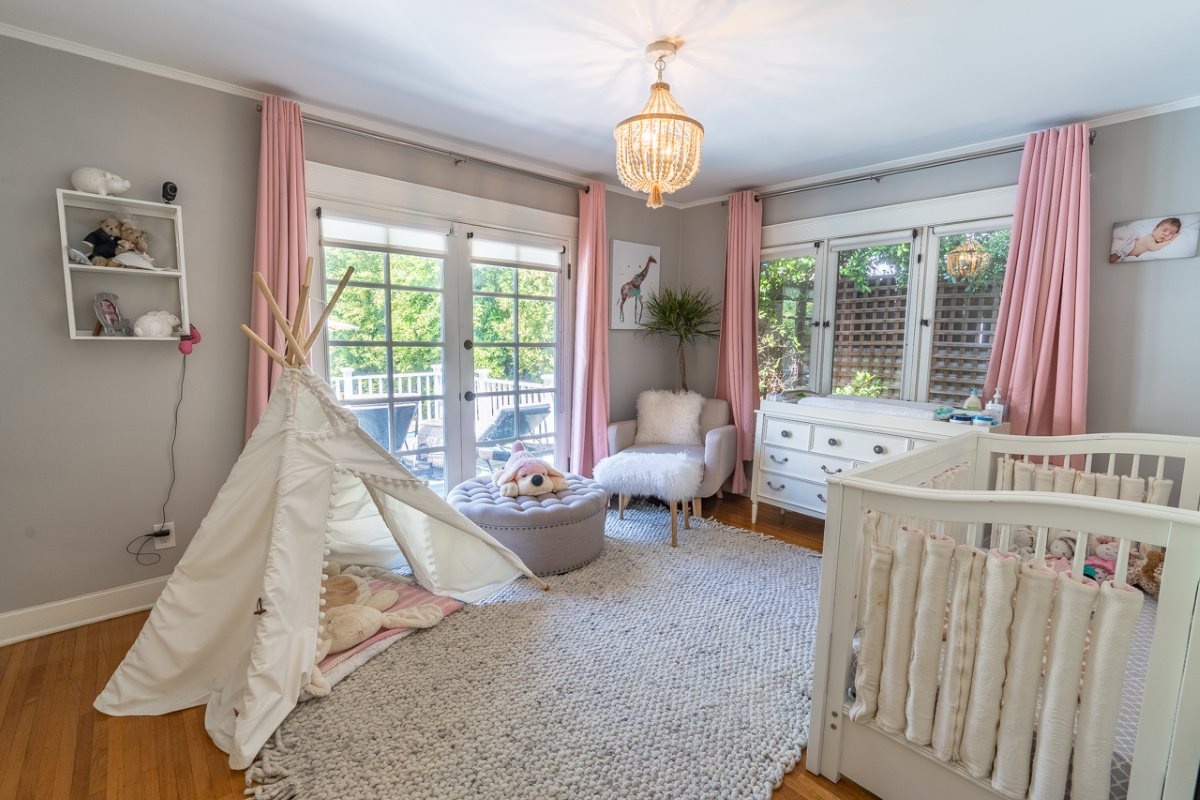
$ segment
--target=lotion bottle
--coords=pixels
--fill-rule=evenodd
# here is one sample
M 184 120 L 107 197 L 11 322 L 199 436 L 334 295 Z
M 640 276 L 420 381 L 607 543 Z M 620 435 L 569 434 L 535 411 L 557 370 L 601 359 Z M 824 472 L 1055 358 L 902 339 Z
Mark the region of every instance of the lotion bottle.
M 977 389 L 972 389 L 970 395 L 963 404 L 963 409 L 967 410 L 976 411 L 982 410 L 982 403 Z
M 998 423 L 1004 422 L 1005 407 L 1001 395 L 1000 388 L 997 387 L 992 398 L 987 404 L 984 410 Z

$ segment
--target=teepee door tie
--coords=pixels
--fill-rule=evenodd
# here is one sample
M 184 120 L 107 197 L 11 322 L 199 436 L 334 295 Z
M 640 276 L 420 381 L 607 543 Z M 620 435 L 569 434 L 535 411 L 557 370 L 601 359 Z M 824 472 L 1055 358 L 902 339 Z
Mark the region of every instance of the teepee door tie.
M 257 598 L 257 609 L 253 612 L 255 616 L 267 614 L 267 612 L 263 605 L 261 597 Z

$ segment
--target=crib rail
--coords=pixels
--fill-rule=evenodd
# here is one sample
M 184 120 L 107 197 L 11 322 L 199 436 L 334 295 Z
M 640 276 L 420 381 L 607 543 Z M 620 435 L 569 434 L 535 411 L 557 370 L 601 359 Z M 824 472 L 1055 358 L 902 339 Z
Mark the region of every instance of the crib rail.
M 1200 751 L 1200 661 L 1200 618 L 1196 601 L 1200 590 L 1200 514 L 1195 513 L 1200 443 L 1181 437 L 1122 434 L 1046 439 L 971 433 L 912 453 L 890 456 L 847 475 L 830 478 L 808 769 L 836 780 L 840 775 L 842 738 L 837 729 L 852 723 L 842 718 L 847 696 L 851 641 L 860 623 L 858 593 L 863 566 L 862 523 L 864 508 L 959 534 L 958 538 L 977 545 L 984 526 L 1029 526 L 1038 531 L 1038 559 L 1044 556 L 1048 530 L 1057 529 L 1103 533 L 1121 540 L 1120 560 L 1122 569 L 1132 542 L 1168 548 L 1147 675 L 1147 687 L 1139 724 L 1129 796 L 1133 798 L 1190 797 Z M 1069 494 L 987 491 L 998 454 L 1035 460 L 1076 455 L 1093 467 L 1114 454 L 1140 458 L 1128 462 L 1135 470 L 1170 470 L 1170 458 L 1182 464 L 1176 488 L 1183 509 Z M 946 491 L 919 486 L 950 467 L 959 467 L 970 490 Z M 950 768 L 929 754 L 930 767 Z

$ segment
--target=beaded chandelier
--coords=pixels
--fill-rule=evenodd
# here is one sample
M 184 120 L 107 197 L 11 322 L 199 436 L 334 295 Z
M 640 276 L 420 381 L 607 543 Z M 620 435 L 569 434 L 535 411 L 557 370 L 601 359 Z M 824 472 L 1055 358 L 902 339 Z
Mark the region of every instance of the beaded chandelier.
M 960 280 L 972 277 L 989 265 L 990 256 L 974 238 L 968 238 L 946 255 L 946 272 L 956 280 Z
M 674 57 L 676 45 L 666 41 L 654 43 L 647 48 L 647 53 L 654 56 L 658 79 L 652 84 L 650 97 L 641 112 L 622 121 L 614 130 L 616 145 L 616 165 L 619 178 L 624 185 L 634 190 L 648 192 L 647 207 L 656 208 L 663 206 L 663 194 L 673 192 L 690 184 L 699 170 L 704 129 L 702 125 L 690 117 L 669 92 L 669 85 L 661 80 L 667 59 Z

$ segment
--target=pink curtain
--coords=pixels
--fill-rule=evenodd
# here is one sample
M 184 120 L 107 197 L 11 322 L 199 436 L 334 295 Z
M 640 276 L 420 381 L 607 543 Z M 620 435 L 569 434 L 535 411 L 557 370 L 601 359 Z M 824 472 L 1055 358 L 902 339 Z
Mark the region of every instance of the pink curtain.
M 598 181 L 589 181 L 588 191 L 580 190 L 579 238 L 576 289 L 570 468 L 575 473 L 589 477 L 596 462 L 607 455 L 607 430 L 609 410 L 608 308 L 607 284 L 608 278 L 605 185 Z
M 985 386 L 985 399 L 998 385 L 1007 399 L 1012 433 L 1023 435 L 1063 435 L 1086 433 L 1087 368 L 1089 324 L 1090 251 L 1090 193 L 1089 132 L 1086 125 L 1079 124 L 1029 135 L 1022 160 L 1009 257 L 1007 262 L 995 338 Z
M 262 101 L 261 138 L 254 261 L 254 270 L 262 273 L 285 315 L 292 320 L 296 312 L 307 254 L 305 163 L 301 109 L 295 102 L 268 95 Z M 250 342 L 247 392 L 246 435 L 247 440 L 258 423 L 281 368 Z M 274 321 L 265 300 L 251 285 L 251 328 L 282 354 L 287 348 L 286 338 Z
M 750 190 L 730 195 L 726 271 L 718 363 L 716 396 L 730 403 L 733 422 L 737 429 L 737 460 L 733 474 L 732 491 L 743 494 L 748 486 L 745 475 L 744 462 L 752 459 L 756 409 L 759 403 L 757 352 L 756 342 L 757 332 L 758 282 L 761 246 L 762 205 Z

